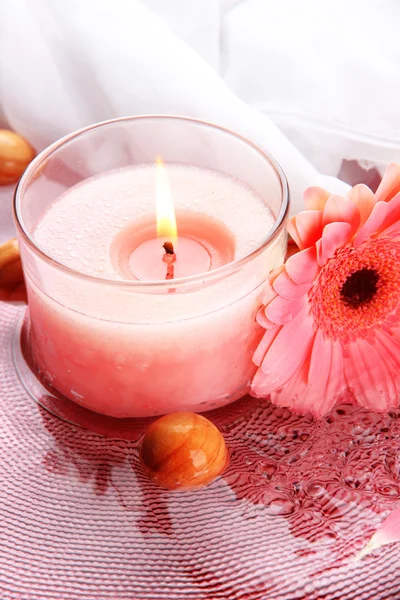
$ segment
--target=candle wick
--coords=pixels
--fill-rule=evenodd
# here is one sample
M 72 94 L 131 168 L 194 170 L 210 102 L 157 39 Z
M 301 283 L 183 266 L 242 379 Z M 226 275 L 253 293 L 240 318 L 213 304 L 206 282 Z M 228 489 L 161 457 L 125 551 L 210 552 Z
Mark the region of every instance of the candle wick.
M 174 254 L 174 248 L 172 242 L 168 241 L 163 244 L 164 251 L 165 249 L 166 254 L 170 254 L 170 255 Z
M 167 268 L 166 279 L 174 279 L 174 263 L 176 260 L 176 256 L 172 242 L 167 241 L 163 245 L 165 252 L 163 258 L 163 262 L 167 263 Z

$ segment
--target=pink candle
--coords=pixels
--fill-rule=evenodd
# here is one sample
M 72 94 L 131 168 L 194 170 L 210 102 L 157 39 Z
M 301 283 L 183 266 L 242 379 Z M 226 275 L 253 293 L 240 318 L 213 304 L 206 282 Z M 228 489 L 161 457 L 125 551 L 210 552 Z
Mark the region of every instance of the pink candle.
M 225 404 L 245 394 L 254 371 L 252 355 L 263 333 L 255 318 L 268 273 L 283 257 L 285 239 L 283 234 L 254 259 L 237 267 L 235 262 L 257 249 L 274 223 L 274 218 L 259 195 L 244 184 L 224 174 L 193 166 L 167 164 L 169 192 L 175 203 L 177 231 L 169 229 L 172 218 L 156 223 L 155 208 L 160 198 L 160 172 L 152 165 L 123 168 L 90 178 L 71 188 L 51 204 L 33 232 L 36 245 L 69 269 L 54 273 L 51 264 L 41 265 L 40 277 L 27 267 L 26 273 L 33 338 L 33 353 L 41 372 L 63 395 L 92 410 L 119 417 L 156 415 L 179 409 L 202 411 Z
M 115 267 L 123 277 L 149 281 L 180 278 L 203 273 L 221 266 L 233 260 L 235 252 L 235 240 L 232 234 L 223 223 L 207 215 L 190 211 L 181 211 L 176 215 L 167 174 L 162 161 L 158 158 L 156 172 L 156 215 L 135 221 L 124 228 L 116 237 L 112 244 L 111 255 Z

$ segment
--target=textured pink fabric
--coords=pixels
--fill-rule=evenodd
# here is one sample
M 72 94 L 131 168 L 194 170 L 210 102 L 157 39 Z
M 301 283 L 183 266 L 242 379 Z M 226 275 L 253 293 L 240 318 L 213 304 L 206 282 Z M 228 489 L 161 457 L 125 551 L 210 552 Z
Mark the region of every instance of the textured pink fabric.
M 139 421 L 131 430 L 124 430 L 125 439 L 110 438 L 69 424 L 52 416 L 34 402 L 23 388 L 12 363 L 12 339 L 21 310 L 0 303 L 0 599 L 5 600 L 315 600 L 358 600 L 400 597 L 400 584 L 398 575 L 399 545 L 384 546 L 357 563 L 354 559 L 388 515 L 398 507 L 400 499 L 400 463 L 397 443 L 400 435 L 400 409 L 383 416 L 350 406 L 338 407 L 318 423 L 267 402 L 249 398 L 208 415 L 223 432 L 231 454 L 231 464 L 224 476 L 205 489 L 192 493 L 169 493 L 155 487 L 144 477 L 138 462 L 138 439 L 146 423 Z

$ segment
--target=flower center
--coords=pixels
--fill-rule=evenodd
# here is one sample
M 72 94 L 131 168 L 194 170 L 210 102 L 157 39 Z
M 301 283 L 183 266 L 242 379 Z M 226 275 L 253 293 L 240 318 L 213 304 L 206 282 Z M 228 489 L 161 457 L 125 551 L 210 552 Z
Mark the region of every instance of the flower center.
M 322 268 L 309 293 L 309 299 L 315 323 L 329 338 L 350 341 L 359 337 L 366 337 L 371 329 L 378 324 L 383 324 L 395 314 L 400 307 L 400 241 L 385 237 L 369 239 L 358 248 L 350 247 L 341 248 Z
M 344 303 L 351 307 L 355 308 L 372 300 L 378 290 L 379 274 L 373 269 L 364 267 L 359 270 L 354 272 L 349 275 L 340 290 L 340 294 Z

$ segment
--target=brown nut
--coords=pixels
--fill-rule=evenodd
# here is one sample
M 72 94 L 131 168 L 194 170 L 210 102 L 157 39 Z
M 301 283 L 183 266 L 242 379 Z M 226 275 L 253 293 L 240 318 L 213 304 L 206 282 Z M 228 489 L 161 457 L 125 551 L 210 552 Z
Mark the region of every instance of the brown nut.
M 7 185 L 16 183 L 29 163 L 33 160 L 35 153 L 33 149 L 27 141 L 23 137 L 12 131 L 4 129 L 0 129 L 0 185 Z
M 221 474 L 229 464 L 229 454 L 223 437 L 219 430 L 205 417 L 189 412 L 175 412 L 160 418 L 149 427 L 142 440 L 140 451 L 140 460 L 144 470 L 151 480 L 161 487 L 173 490 L 188 490 L 204 487 Z
M 17 239 L 14 238 L 0 245 L 0 300 L 16 302 L 27 302 L 26 293 L 20 256 Z

